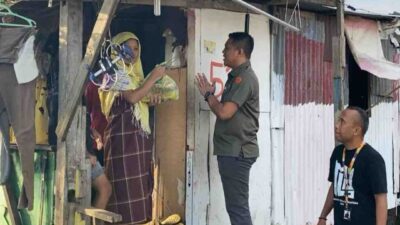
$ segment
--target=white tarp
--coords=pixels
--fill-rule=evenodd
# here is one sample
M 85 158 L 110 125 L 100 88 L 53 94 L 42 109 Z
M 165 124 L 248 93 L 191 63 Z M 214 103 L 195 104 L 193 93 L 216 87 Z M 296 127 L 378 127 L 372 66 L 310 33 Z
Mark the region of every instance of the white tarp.
M 351 16 L 345 18 L 345 31 L 348 43 L 355 59 L 361 69 L 381 78 L 384 78 L 392 80 L 400 80 L 400 65 L 389 61 L 385 59 L 382 47 L 377 21 Z

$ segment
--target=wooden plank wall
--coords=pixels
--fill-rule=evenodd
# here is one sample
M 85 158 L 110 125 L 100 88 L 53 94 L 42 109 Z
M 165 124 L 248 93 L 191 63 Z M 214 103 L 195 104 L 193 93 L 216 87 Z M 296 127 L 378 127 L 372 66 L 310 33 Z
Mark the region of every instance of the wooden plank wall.
M 57 130 L 58 139 L 57 164 L 57 178 L 55 196 L 56 194 L 55 220 L 54 224 L 61 225 L 65 225 L 72 221 L 74 216 L 68 214 L 68 210 L 73 213 L 67 201 L 68 190 L 74 188 L 75 180 L 74 174 L 78 172 L 77 182 L 83 185 L 77 195 L 77 203 L 84 207 L 89 207 L 88 199 L 90 199 L 90 191 L 86 188 L 90 183 L 86 175 L 90 173 L 90 168 L 87 167 L 85 159 L 86 115 L 85 110 L 80 104 L 87 77 L 87 67 L 94 64 L 94 60 L 98 55 L 102 39 L 103 39 L 119 2 L 118 0 L 105 0 L 100 11 L 85 53 L 85 57 L 82 60 L 82 40 L 83 2 L 80 0 L 71 0 L 60 3 L 60 50 L 59 57 L 60 65 L 59 82 L 60 86 L 59 99 L 59 120 Z
M 161 200 L 161 205 L 157 206 L 162 208 L 162 215 L 158 215 L 164 217 L 171 214 L 177 213 L 182 217 L 184 216 L 185 208 L 185 159 L 186 137 L 186 93 L 187 71 L 185 68 L 166 71 L 168 75 L 175 80 L 178 85 L 180 93 L 179 100 L 163 103 L 156 107 L 155 141 L 156 151 L 156 162 L 158 162 L 159 174 L 159 181 L 158 200 Z
M 82 58 L 82 35 L 83 3 L 79 0 L 71 0 L 60 4 L 59 62 L 59 116 L 64 113 L 65 105 L 69 99 L 70 90 L 74 85 L 78 67 Z M 82 128 L 82 120 L 86 120 L 81 107 L 76 114 L 72 115 L 74 119 L 72 123 L 72 128 L 69 132 L 65 141 L 58 140 L 57 161 L 56 172 L 57 176 L 55 193 L 56 197 L 55 206 L 55 224 L 62 225 L 67 224 L 69 216 L 67 199 L 68 189 L 72 184 L 68 185 L 68 177 L 71 178 L 73 173 L 69 163 L 70 159 L 69 155 L 72 156 L 84 150 L 80 147 L 84 146 L 85 136 L 82 137 L 79 128 Z M 70 179 L 69 184 L 74 182 Z M 79 153 L 78 157 L 83 155 Z
M 188 36 L 187 59 L 187 67 L 188 71 L 187 84 L 187 115 L 186 119 L 187 123 L 186 125 L 187 129 L 186 135 L 187 135 L 186 141 L 187 143 L 186 148 L 187 152 L 186 169 L 186 214 L 185 216 L 186 220 L 186 224 L 193 224 L 193 180 L 194 182 L 193 173 L 193 158 L 195 146 L 195 138 L 196 122 L 197 114 L 199 107 L 196 103 L 196 97 L 195 80 L 195 76 L 189 76 L 189 74 L 195 74 L 198 69 L 200 62 L 198 59 L 198 54 L 196 54 L 200 49 L 200 45 L 195 41 L 199 39 L 199 32 L 196 33 L 196 29 L 199 29 L 199 20 L 196 20 L 195 15 L 195 10 L 189 9 L 187 12 L 187 24 Z

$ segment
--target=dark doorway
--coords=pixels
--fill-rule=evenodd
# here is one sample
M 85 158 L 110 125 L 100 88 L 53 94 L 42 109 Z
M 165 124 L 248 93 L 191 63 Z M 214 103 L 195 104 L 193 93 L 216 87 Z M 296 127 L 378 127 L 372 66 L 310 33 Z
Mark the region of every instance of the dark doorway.
M 370 90 L 370 75 L 368 72 L 361 70 L 354 58 L 354 57 L 349 48 L 347 48 L 348 76 L 349 100 L 349 106 L 356 106 L 366 110 L 370 107 L 370 100 L 369 96 Z

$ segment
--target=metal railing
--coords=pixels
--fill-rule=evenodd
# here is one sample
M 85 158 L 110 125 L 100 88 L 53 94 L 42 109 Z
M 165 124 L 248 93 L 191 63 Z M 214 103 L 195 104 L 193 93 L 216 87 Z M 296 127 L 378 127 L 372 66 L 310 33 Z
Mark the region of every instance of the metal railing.
M 242 0 L 233 0 L 233 2 L 237 3 L 250 10 L 254 12 L 265 16 L 273 21 L 290 29 L 299 33 L 300 29 L 278 18 L 256 7 Z

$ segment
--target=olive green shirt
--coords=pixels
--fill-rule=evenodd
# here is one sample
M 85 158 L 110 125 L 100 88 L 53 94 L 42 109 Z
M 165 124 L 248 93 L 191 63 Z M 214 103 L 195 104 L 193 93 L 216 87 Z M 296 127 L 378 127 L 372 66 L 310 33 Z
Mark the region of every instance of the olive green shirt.
M 218 118 L 215 125 L 214 138 L 214 155 L 225 156 L 231 156 L 235 157 L 239 156 L 242 151 L 244 158 L 259 157 L 259 151 L 257 139 L 257 133 L 259 128 L 259 124 L 258 120 L 259 116 L 259 87 L 258 80 L 253 70 L 249 61 L 230 71 L 221 99 L 221 103 L 228 102 L 233 102 L 237 104 L 238 108 L 237 112 L 229 120 L 222 120 Z

